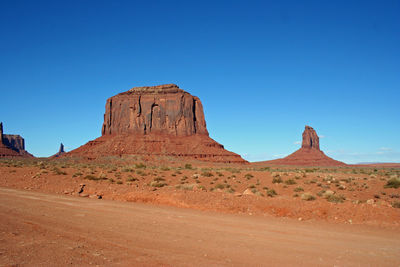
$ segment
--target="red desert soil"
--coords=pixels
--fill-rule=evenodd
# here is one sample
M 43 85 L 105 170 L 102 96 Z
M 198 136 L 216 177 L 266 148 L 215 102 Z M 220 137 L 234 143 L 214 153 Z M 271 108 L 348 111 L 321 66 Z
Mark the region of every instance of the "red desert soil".
M 0 188 L 0 265 L 5 266 L 62 266 L 66 265 L 81 266 L 87 265 L 128 266 L 186 266 L 190 265 L 203 266 L 240 266 L 285 265 L 308 266 L 313 265 L 330 266 L 334 265 L 359 266 L 396 266 L 400 264 L 400 235 L 397 231 L 357 225 L 336 225 L 312 221 L 303 222 L 282 218 L 231 215 L 141 204 L 83 198 L 10 189 Z
M 191 165 L 178 162 L 159 162 L 155 165 L 139 163 L 124 162 L 122 158 L 120 162 L 108 163 L 109 157 L 106 162 L 76 162 L 61 160 L 19 160 L 0 161 L 0 186 L 11 188 L 95 198 L 100 196 L 104 199 L 158 204 L 179 207 L 228 213 L 262 215 L 293 218 L 297 220 L 311 220 L 338 223 L 372 225 L 390 228 L 400 228 L 400 188 L 391 188 L 385 187 L 389 180 L 399 181 L 400 169 L 381 169 L 352 167 L 336 168 L 262 167 L 258 165 L 233 165 L 219 164 L 209 165 L 203 162 L 195 162 Z

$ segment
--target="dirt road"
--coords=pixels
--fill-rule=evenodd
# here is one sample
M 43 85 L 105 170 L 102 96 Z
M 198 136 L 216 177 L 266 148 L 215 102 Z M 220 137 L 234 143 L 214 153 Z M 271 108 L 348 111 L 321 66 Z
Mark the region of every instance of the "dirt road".
M 355 266 L 398 266 L 400 262 L 400 235 L 397 231 L 353 225 L 336 225 L 312 222 L 302 222 L 281 218 L 239 216 L 148 205 L 142 204 L 117 202 L 0 188 L 0 265 L 37 266 L 89 265 L 126 266 L 222 266 L 320 265 Z

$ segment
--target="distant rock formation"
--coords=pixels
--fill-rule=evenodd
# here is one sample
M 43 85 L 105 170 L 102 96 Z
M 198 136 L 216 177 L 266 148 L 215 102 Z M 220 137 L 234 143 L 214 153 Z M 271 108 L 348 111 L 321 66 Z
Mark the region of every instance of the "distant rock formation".
M 316 132 L 313 128 L 309 126 L 305 126 L 305 129 L 302 135 L 303 140 L 302 141 L 302 148 L 313 148 L 319 150 L 320 150 L 319 143 L 319 138 Z
M 311 126 L 306 126 L 302 136 L 303 137 L 302 146 L 301 148 L 288 156 L 284 158 L 280 159 L 262 162 L 263 163 L 274 165 L 285 165 L 308 166 L 345 166 L 346 164 L 342 162 L 333 159 L 325 155 L 320 149 L 319 142 L 319 138 L 316 132 Z
M 19 135 L 8 135 L 3 133 L 3 125 L 4 124 L 0 123 L 0 157 L 33 157 L 33 155 L 32 155 L 25 150 L 25 142 L 23 138 Z
M 210 138 L 206 126 L 202 104 L 200 99 L 181 89 L 175 84 L 146 87 L 136 87 L 112 97 L 107 100 L 102 128 L 102 136 L 66 154 L 67 155 L 81 155 L 91 158 L 95 158 L 108 155 L 170 156 L 191 159 L 196 159 L 214 162 L 224 162 L 247 163 L 238 154 L 225 150 L 223 146 Z
M 59 151 L 51 157 L 59 157 L 64 154 L 66 153 L 64 149 L 64 146 L 62 142 L 60 145 Z

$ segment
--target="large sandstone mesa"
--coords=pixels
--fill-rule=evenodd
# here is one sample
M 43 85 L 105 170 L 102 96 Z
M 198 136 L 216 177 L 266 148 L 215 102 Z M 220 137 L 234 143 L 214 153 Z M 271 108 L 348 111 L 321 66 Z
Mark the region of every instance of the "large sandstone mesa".
M 175 84 L 146 87 L 136 87 L 112 97 L 107 100 L 102 128 L 102 136 L 66 154 L 68 155 L 82 155 L 92 159 L 108 155 L 172 156 L 187 159 L 197 159 L 205 161 L 232 163 L 246 163 L 238 154 L 225 150 L 223 146 L 210 138 L 207 129 L 202 104 L 200 99 L 181 89 Z
M 25 150 L 25 142 L 23 138 L 19 135 L 8 135 L 3 133 L 3 125 L 4 124 L 0 123 L 0 157 L 33 157 L 32 155 Z
M 320 150 L 319 142 L 319 138 L 316 132 L 311 126 L 306 126 L 302 136 L 303 137 L 302 144 L 301 148 L 288 156 L 284 158 L 280 159 L 263 162 L 264 163 L 275 165 L 285 165 L 308 166 L 345 166 L 346 164 L 342 162 L 333 159 L 325 155 L 323 151 Z
M 176 85 L 172 84 L 149 87 L 136 87 L 108 99 L 106 105 L 106 109 L 102 131 L 102 135 L 133 133 L 143 134 L 152 133 L 165 134 L 177 136 L 188 136 L 196 134 L 208 135 L 202 105 L 199 99 L 182 90 Z

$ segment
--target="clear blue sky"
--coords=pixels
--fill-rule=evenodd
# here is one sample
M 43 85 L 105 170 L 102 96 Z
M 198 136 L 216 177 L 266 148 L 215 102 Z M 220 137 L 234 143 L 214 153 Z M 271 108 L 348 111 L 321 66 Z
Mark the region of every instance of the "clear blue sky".
M 203 101 L 209 135 L 230 150 L 240 154 L 249 161 L 266 160 L 287 155 L 296 150 L 305 124 L 313 126 L 321 137 L 321 148 L 330 156 L 348 163 L 361 162 L 400 162 L 400 0 L 372 1 L 143 1 L 4 1 L 0 2 L 0 88 L 1 92 L 0 119 L 4 124 L 6 133 L 20 134 L 25 138 L 27 150 L 37 156 L 48 156 L 57 152 L 59 143 L 63 142 L 69 151 L 100 135 L 106 98 L 136 86 L 175 83 Z

